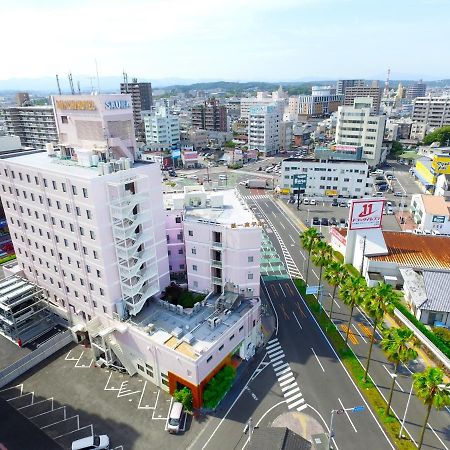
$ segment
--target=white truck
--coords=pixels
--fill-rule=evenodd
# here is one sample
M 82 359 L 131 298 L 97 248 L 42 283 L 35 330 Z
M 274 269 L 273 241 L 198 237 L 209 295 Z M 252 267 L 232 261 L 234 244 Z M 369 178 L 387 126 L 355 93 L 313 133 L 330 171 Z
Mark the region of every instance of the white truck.
M 266 189 L 267 187 L 267 181 L 263 179 L 250 179 L 252 180 L 248 180 L 245 182 L 245 186 L 250 189 Z

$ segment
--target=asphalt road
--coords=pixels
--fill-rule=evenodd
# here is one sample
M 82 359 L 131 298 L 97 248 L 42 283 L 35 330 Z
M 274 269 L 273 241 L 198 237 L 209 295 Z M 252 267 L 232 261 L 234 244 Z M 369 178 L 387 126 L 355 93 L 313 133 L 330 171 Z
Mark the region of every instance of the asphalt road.
M 262 198 L 255 200 L 246 200 L 257 205 L 257 210 L 275 229 L 279 238 L 284 244 L 284 251 L 274 232 L 269 234 L 273 241 L 274 245 L 281 254 L 288 252 L 290 257 L 301 273 L 305 274 L 305 252 L 300 248 L 298 236 L 299 230 L 270 198 Z M 436 449 L 450 449 L 450 412 L 446 410 L 437 412 L 433 410 L 428 423 L 430 428 L 426 434 L 423 448 Z M 405 408 L 412 381 L 411 372 L 423 370 L 422 361 L 418 360 L 401 369 L 396 385 L 393 402 L 393 410 L 402 418 Z M 358 310 L 351 332 L 353 336 L 351 346 L 362 362 L 365 363 L 369 342 L 371 321 Z M 370 374 L 380 388 L 383 395 L 387 397 L 391 379 L 388 371 L 393 369 L 387 361 L 380 347 L 375 344 L 373 352 L 374 359 L 371 363 Z M 417 442 L 425 414 L 425 407 L 413 394 L 408 410 L 406 421 L 406 429 Z M 349 310 L 342 302 L 336 301 L 334 309 L 334 317 L 337 328 L 343 333 L 341 325 L 345 325 L 348 320 Z M 308 280 L 310 285 L 318 285 L 318 269 L 311 265 Z M 329 310 L 331 300 L 329 296 L 331 289 L 325 284 L 323 299 L 324 307 Z

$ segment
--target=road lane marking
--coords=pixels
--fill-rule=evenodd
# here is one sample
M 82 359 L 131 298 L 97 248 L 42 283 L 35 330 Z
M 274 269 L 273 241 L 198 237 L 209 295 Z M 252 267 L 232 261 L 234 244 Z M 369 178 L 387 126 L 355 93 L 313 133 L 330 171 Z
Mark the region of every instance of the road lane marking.
M 281 227 L 285 230 L 286 230 L 285 226 L 280 222 L 278 222 Z
M 291 375 L 290 374 L 289 378 L 283 381 L 279 380 L 281 379 L 278 380 L 281 388 L 282 387 L 288 385 L 290 383 L 295 382 L 295 378 Z
M 273 362 L 277 361 L 281 359 L 285 358 L 284 352 L 283 354 L 279 355 L 272 359 L 270 360 Z
M 359 343 L 359 341 L 351 330 L 349 330 L 348 333 L 348 337 L 351 342 L 356 345 L 360 344 Z M 344 324 L 341 324 L 340 326 L 344 333 L 346 334 L 348 329 L 348 326 Z M 345 337 L 344 338 L 345 340 Z
M 355 325 L 356 324 L 352 324 L 353 327 L 358 334 L 360 336 L 364 343 L 367 343 L 366 339 L 363 336 Z
M 402 392 L 405 392 L 401 385 L 399 384 L 397 380 L 395 380 L 395 383 L 399 388 Z M 383 364 L 382 364 L 384 368 L 388 373 L 390 376 L 391 378 L 392 376 L 392 374 L 387 367 Z
M 289 390 L 294 388 L 297 387 L 297 384 L 294 380 L 294 382 L 287 386 L 281 387 L 281 390 L 282 392 L 289 391 Z
M 269 357 L 272 359 L 279 355 L 284 353 L 282 349 L 277 349 L 276 348 L 275 353 L 271 354 L 269 352 Z
M 298 316 L 296 316 L 294 311 L 292 311 L 294 317 L 297 323 L 301 330 L 302 329 L 303 329 L 297 317 Z
M 283 393 L 285 394 L 283 394 L 285 398 L 292 397 L 290 396 L 300 391 L 300 388 L 298 386 L 293 389 L 289 391 L 285 392 Z
M 268 344 L 271 344 L 275 342 L 278 342 L 278 339 L 276 338 L 271 340 L 270 341 L 269 339 Z
M 283 364 L 283 362 L 284 361 L 278 361 L 272 364 L 272 365 L 274 368 L 280 365 L 281 364 Z M 284 363 L 284 364 L 288 364 L 289 363 Z
M 292 289 L 289 284 L 285 284 L 285 286 L 289 292 L 290 294 L 294 296 L 295 294 L 293 290 Z
M 323 372 L 325 372 L 325 370 L 320 361 L 317 355 L 312 347 L 311 348 L 311 349 L 315 357 Z
M 286 295 L 280 282 L 279 286 L 282 292 L 284 297 L 286 297 Z
M 446 446 L 442 440 L 438 435 L 435 430 L 434 430 L 430 424 L 431 423 L 427 423 L 428 426 L 435 435 L 440 442 L 443 446 L 444 449 L 445 447 L 445 450 L 449 450 L 447 446 Z
M 304 403 L 306 404 L 304 404 L 297 408 L 297 411 L 300 412 L 307 408 L 308 406 L 308 404 Z
M 282 310 L 284 316 L 286 320 L 290 320 L 290 318 L 285 310 L 284 306 L 281 302 L 280 306 Z
M 357 432 L 357 430 L 354 424 L 349 415 L 347 410 L 345 408 L 340 398 L 338 398 L 338 400 L 347 417 L 355 432 L 356 434 Z
M 300 399 L 291 404 L 288 405 L 288 409 L 292 409 L 296 407 L 305 402 L 304 398 L 300 398 Z
M 283 381 L 287 381 L 285 380 L 291 377 L 294 379 L 293 374 L 291 371 L 290 373 L 288 373 L 279 377 L 278 376 L 278 380 L 279 382 Z

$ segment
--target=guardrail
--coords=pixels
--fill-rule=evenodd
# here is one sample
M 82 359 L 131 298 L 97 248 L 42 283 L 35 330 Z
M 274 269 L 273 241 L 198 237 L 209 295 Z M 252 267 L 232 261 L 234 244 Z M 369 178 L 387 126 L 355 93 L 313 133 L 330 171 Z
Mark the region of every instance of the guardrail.
M 73 337 L 71 332 L 68 330 L 54 336 L 45 342 L 35 350 L 4 369 L 0 373 L 0 388 L 6 385 L 50 356 L 73 341 Z
M 434 345 L 412 322 L 397 309 L 394 310 L 394 315 L 400 319 L 407 327 L 414 331 L 415 336 L 440 360 L 447 370 L 450 370 L 450 361 L 439 348 Z

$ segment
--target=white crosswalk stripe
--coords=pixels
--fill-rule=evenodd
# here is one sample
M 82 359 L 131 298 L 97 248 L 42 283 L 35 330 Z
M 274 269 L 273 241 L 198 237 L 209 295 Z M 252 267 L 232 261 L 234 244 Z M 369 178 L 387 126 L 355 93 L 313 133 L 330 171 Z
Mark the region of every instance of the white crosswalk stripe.
M 273 348 L 281 348 L 280 344 L 277 342 L 275 342 L 270 345 L 268 345 L 266 346 L 266 350 L 268 351 Z
M 298 398 L 302 397 L 302 396 L 301 392 L 299 392 L 294 395 L 287 399 L 286 398 L 286 403 L 291 403 Z
M 274 371 L 276 367 L 284 363 L 284 361 L 280 360 L 278 361 L 277 361 L 271 365 L 274 367 Z M 286 365 L 288 363 L 285 363 L 285 367 Z
M 275 373 L 278 377 L 278 372 L 285 368 L 289 367 L 289 364 L 288 363 L 284 363 L 284 364 L 279 366 L 279 367 L 274 368 Z M 275 364 L 272 365 L 275 366 Z
M 289 372 L 291 372 L 292 373 L 290 368 L 288 368 L 290 367 L 286 368 L 281 371 L 276 375 L 279 375 L 285 374 Z
M 280 381 L 279 379 L 280 384 L 280 388 L 281 387 L 285 386 L 293 382 L 295 382 L 295 378 L 294 377 L 290 375 L 289 378 L 281 382 Z
M 269 341 L 268 340 L 268 344 L 275 343 L 273 342 L 278 342 L 278 340 L 279 339 L 275 338 L 273 339 Z
M 287 391 L 295 387 L 297 387 L 297 384 L 294 379 L 294 382 L 287 386 L 282 387 L 281 390 L 283 392 Z
M 277 356 L 281 354 L 284 354 L 282 349 L 280 349 L 276 350 L 274 353 L 270 354 L 269 352 L 269 357 L 272 359 Z
M 294 388 L 289 391 L 283 393 L 284 397 L 288 398 L 289 397 L 293 394 L 300 391 L 300 389 L 298 386 Z
M 261 194 L 263 195 L 242 195 L 242 198 L 247 200 L 260 199 L 270 199 L 273 197 L 270 195 L 265 194 L 267 195 Z
M 294 376 L 293 375 L 293 374 L 290 370 L 290 372 L 279 377 L 278 376 L 278 381 L 280 382 L 284 381 L 289 378 Z
M 284 358 L 285 358 L 285 356 L 283 352 L 282 354 L 275 357 L 270 360 L 273 362 L 277 361 Z
M 302 411 L 308 407 L 308 406 L 306 403 L 297 408 L 297 411 L 301 412 Z
M 283 348 L 280 345 L 276 344 L 276 345 L 272 347 L 267 349 L 267 351 L 269 354 L 270 356 L 270 354 L 275 352 Z
M 301 404 L 304 403 L 304 398 L 301 398 L 295 402 L 291 404 L 288 404 L 288 409 L 292 409 Z

